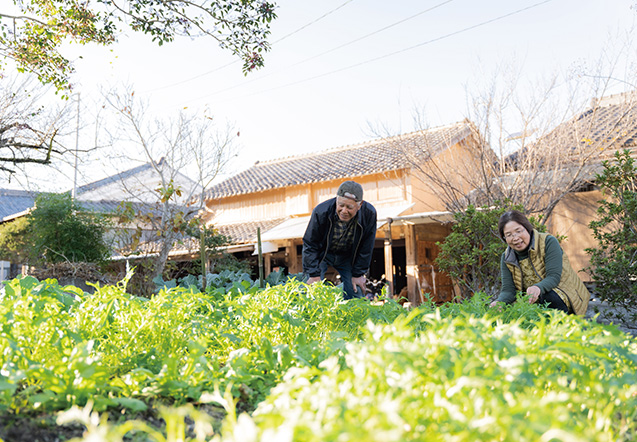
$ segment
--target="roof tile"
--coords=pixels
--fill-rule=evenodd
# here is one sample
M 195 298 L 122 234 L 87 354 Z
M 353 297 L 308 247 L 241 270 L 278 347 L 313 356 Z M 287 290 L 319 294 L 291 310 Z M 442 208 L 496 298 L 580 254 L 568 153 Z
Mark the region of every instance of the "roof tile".
M 384 172 L 410 167 L 410 162 L 403 150 L 422 152 L 426 149 L 430 153 L 437 152 L 467 137 L 471 132 L 470 122 L 466 121 L 454 124 L 411 133 L 323 151 L 264 162 L 258 162 L 248 169 L 212 187 L 206 194 L 206 199 L 216 199 L 258 192 L 291 186 Z

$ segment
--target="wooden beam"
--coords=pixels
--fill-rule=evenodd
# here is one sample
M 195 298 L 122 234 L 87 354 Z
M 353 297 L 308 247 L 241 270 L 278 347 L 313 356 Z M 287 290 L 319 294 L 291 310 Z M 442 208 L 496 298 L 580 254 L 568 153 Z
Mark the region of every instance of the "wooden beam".
M 298 261 L 297 246 L 296 242 L 293 240 L 287 241 L 286 250 L 286 260 L 288 268 L 288 274 L 296 274 L 301 272 L 302 270 L 299 265 Z
M 392 220 L 388 218 L 387 228 L 385 232 L 384 248 L 385 268 L 385 278 L 388 284 L 388 293 L 390 296 L 394 296 L 394 279 L 392 246 L 391 227 Z
M 271 258 L 272 254 L 271 253 L 267 253 L 263 255 L 264 265 L 264 273 L 266 278 L 271 272 L 271 267 L 272 269 L 271 262 Z
M 417 258 L 416 254 L 417 248 L 415 234 L 415 225 L 405 225 L 405 238 L 406 260 L 407 287 L 408 291 L 408 299 L 412 306 L 420 305 L 420 295 L 418 287 L 418 273 Z

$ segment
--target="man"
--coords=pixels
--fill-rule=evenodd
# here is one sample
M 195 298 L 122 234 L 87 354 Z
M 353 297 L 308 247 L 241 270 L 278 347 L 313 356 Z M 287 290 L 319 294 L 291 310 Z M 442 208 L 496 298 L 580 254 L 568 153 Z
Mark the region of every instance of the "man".
M 345 181 L 338 188 L 336 197 L 319 204 L 314 209 L 303 239 L 303 248 L 302 257 L 304 273 L 309 274 L 308 285 L 323 280 L 329 265 L 340 273 L 344 291 L 344 299 L 351 299 L 357 294 L 359 298 L 366 294 L 366 274 L 370 266 L 377 227 L 377 214 L 375 208 L 369 203 L 363 200 L 363 190 L 361 185 L 353 181 Z

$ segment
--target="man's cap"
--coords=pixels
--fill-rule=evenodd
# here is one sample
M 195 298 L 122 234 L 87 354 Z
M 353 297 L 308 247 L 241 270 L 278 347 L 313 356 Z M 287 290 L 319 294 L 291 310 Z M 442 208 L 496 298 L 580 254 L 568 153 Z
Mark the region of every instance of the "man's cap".
M 354 200 L 357 202 L 363 201 L 363 189 L 361 185 L 353 181 L 344 181 L 339 187 L 337 191 L 337 196 L 346 197 Z

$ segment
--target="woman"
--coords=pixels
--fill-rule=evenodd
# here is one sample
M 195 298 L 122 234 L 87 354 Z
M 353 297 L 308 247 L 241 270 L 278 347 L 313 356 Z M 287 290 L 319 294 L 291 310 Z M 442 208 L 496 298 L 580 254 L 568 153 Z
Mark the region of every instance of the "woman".
M 527 218 L 519 211 L 508 211 L 501 216 L 498 224 L 499 234 L 508 246 L 501 258 L 501 269 L 502 287 L 498 299 L 491 304 L 492 308 L 499 302 L 511 303 L 515 301 L 517 291 L 522 291 L 529 295 L 529 303 L 548 303 L 548 307 L 583 316 L 587 309 L 590 295 L 587 289 L 569 263 L 568 257 L 564 253 L 556 238 L 546 233 L 541 233 L 535 230 Z

